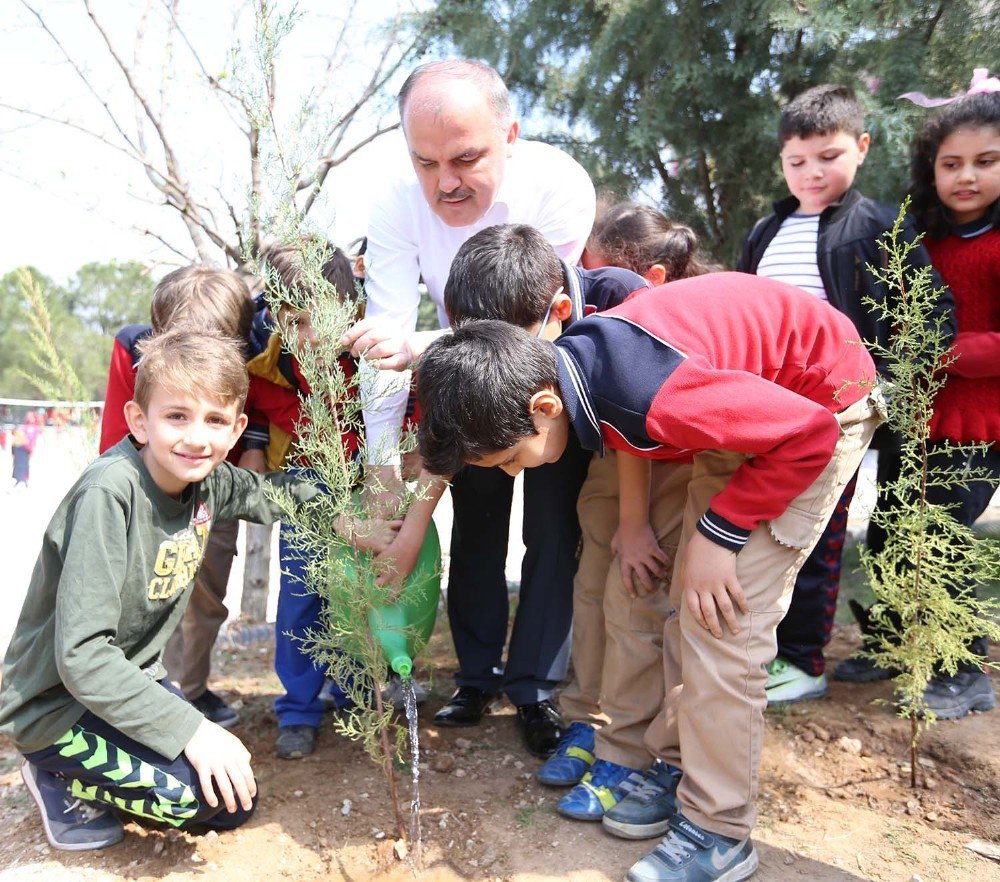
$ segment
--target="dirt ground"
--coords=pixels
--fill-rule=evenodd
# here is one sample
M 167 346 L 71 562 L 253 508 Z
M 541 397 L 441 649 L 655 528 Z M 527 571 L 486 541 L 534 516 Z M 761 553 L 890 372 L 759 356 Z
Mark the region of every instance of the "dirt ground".
M 423 871 L 394 854 L 391 812 L 382 775 L 357 746 L 325 727 L 316 754 L 300 761 L 278 761 L 273 750 L 275 720 L 270 706 L 277 691 L 269 647 L 264 644 L 219 651 L 217 683 L 237 704 L 244 721 L 235 730 L 253 751 L 261 795 L 259 810 L 247 827 L 233 833 L 194 835 L 128 823 L 124 843 L 99 853 L 69 854 L 51 850 L 17 771 L 18 757 L 9 742 L 0 741 L 0 824 L 7 831 L 0 846 L 0 880 L 130 880 L 249 882 L 253 880 L 428 880 L 617 880 L 656 842 L 628 842 L 606 835 L 598 825 L 566 821 L 553 812 L 560 792 L 541 786 L 532 779 L 538 763 L 521 749 L 510 706 L 500 708 L 477 729 L 437 729 L 431 717 L 450 692 L 453 663 L 443 619 L 418 673 L 432 693 L 421 710 Z M 908 789 L 908 725 L 872 701 L 890 696 L 888 684 L 858 686 L 833 683 L 829 699 L 770 714 L 762 771 L 761 818 L 755 835 L 761 859 L 758 882 L 848 882 L 852 880 L 947 882 L 1000 880 L 1000 865 L 964 848 L 972 840 L 1000 841 L 1000 712 L 937 725 L 924 738 L 918 791 Z M 848 655 L 857 636 L 852 626 L 838 626 L 830 658 Z

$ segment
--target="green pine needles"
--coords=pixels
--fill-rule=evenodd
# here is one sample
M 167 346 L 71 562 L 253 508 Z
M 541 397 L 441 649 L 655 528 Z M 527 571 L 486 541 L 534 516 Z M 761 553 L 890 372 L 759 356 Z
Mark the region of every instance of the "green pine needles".
M 929 487 L 966 484 L 986 477 L 975 469 L 932 465 L 929 427 L 935 398 L 947 379 L 939 367 L 953 360 L 941 317 L 934 318 L 934 308 L 942 290 L 933 286 L 929 267 L 913 271 L 908 257 L 920 241 L 906 242 L 901 234 L 908 202 L 903 205 L 893 228 L 881 240 L 888 261 L 882 269 L 871 269 L 893 294 L 885 303 L 869 299 L 866 305 L 895 329 L 888 347 L 868 343 L 874 355 L 882 358 L 889 375 L 889 426 L 902 440 L 900 477 L 881 489 L 893 502 L 872 514 L 872 520 L 887 532 L 884 550 L 874 555 L 862 549 L 862 562 L 877 600 L 871 611 L 875 641 L 865 652 L 876 665 L 900 671 L 895 684 L 900 716 L 911 719 L 911 785 L 916 786 L 916 746 L 922 719 L 925 726 L 933 721 L 933 714 L 927 707 L 923 694 L 932 675 L 939 671 L 954 675 L 960 665 L 987 661 L 970 650 L 970 641 L 981 635 L 1000 640 L 996 602 L 977 598 L 969 586 L 1000 575 L 1000 542 L 976 538 L 971 529 L 957 522 L 947 506 L 930 503 L 926 495 Z M 985 445 L 934 444 L 940 450 L 973 452 Z
M 337 292 L 321 271 L 330 254 L 323 238 L 300 235 L 299 282 L 290 289 L 266 263 L 261 272 L 285 347 L 295 356 L 310 392 L 300 393 L 301 417 L 288 465 L 307 468 L 310 478 L 328 491 L 303 506 L 284 494 L 278 496 L 283 512 L 282 521 L 295 529 L 288 536 L 291 553 L 300 559 L 304 570 L 304 589 L 324 598 L 319 627 L 308 632 L 302 646 L 346 694 L 350 703 L 333 718 L 336 731 L 362 743 L 367 753 L 385 770 L 400 839 L 407 834 L 400 807 L 394 765 L 405 754 L 407 730 L 395 723 L 393 708 L 382 700 L 382 687 L 389 675 L 385 652 L 371 623 L 371 611 L 393 603 L 396 586 L 377 584 L 373 556 L 354 547 L 350 539 L 376 528 L 361 495 L 364 455 L 362 409 L 372 403 L 371 368 L 342 356 L 338 340 L 357 318 L 358 300 L 355 292 Z M 300 310 L 308 315 L 317 344 L 300 344 L 295 317 Z M 352 433 L 358 440 L 361 455 L 350 456 L 343 439 Z M 392 516 L 401 516 L 416 495 L 410 490 Z M 414 438 L 407 435 L 402 442 L 403 450 L 412 449 Z

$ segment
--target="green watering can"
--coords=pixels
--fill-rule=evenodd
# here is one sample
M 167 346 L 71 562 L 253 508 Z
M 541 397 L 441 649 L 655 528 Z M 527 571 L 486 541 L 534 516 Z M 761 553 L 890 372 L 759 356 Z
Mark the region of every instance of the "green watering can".
M 394 603 L 384 606 L 372 608 L 369 612 L 369 623 L 372 631 L 381 644 L 390 668 L 402 677 L 411 677 L 414 657 L 425 645 L 434 629 L 440 592 L 441 560 L 441 548 L 436 526 L 431 522 L 415 566 Z M 340 572 L 342 586 L 354 583 L 354 551 L 345 547 L 338 555 L 343 568 Z M 330 584 L 331 602 L 336 604 L 337 586 Z M 364 565 L 370 561 L 371 553 L 361 553 L 359 557 Z M 340 582 L 335 571 L 333 582 Z M 368 579 L 374 578 L 369 571 Z

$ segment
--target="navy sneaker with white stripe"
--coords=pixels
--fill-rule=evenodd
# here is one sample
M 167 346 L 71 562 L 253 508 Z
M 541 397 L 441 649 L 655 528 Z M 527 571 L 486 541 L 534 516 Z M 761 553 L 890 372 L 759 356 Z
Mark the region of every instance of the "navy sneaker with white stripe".
M 750 877 L 757 870 L 759 858 L 750 839 L 740 840 L 710 833 L 691 822 L 679 812 L 670 818 L 670 831 L 654 850 L 631 867 L 627 875 L 628 882 L 740 882 Z

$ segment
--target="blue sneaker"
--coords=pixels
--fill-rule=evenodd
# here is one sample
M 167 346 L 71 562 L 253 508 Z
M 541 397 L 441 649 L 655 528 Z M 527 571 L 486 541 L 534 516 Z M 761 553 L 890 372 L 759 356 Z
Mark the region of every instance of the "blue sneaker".
M 585 773 L 579 784 L 574 787 L 557 803 L 556 811 L 564 816 L 578 820 L 591 821 L 601 821 L 606 811 L 616 805 L 634 785 L 636 779 L 628 780 L 632 775 L 639 776 L 639 770 L 602 760 L 597 759 L 589 771 Z
M 602 821 L 604 828 L 614 835 L 629 839 L 643 839 L 663 835 L 669 828 L 670 819 L 677 810 L 676 793 L 681 777 L 680 769 L 658 760 L 653 767 L 643 772 L 630 792 L 615 806 L 606 813 Z
M 538 771 L 537 776 L 540 783 L 550 786 L 569 787 L 578 784 L 585 774 L 596 761 L 593 753 L 595 742 L 595 730 L 591 725 L 581 722 L 573 722 L 568 728 L 560 740 L 553 756 L 542 765 Z
M 759 859 L 750 839 L 739 840 L 710 833 L 695 825 L 679 813 L 675 813 L 670 820 L 670 831 L 654 850 L 631 867 L 627 875 L 628 882 L 740 882 L 750 877 L 758 867 Z

